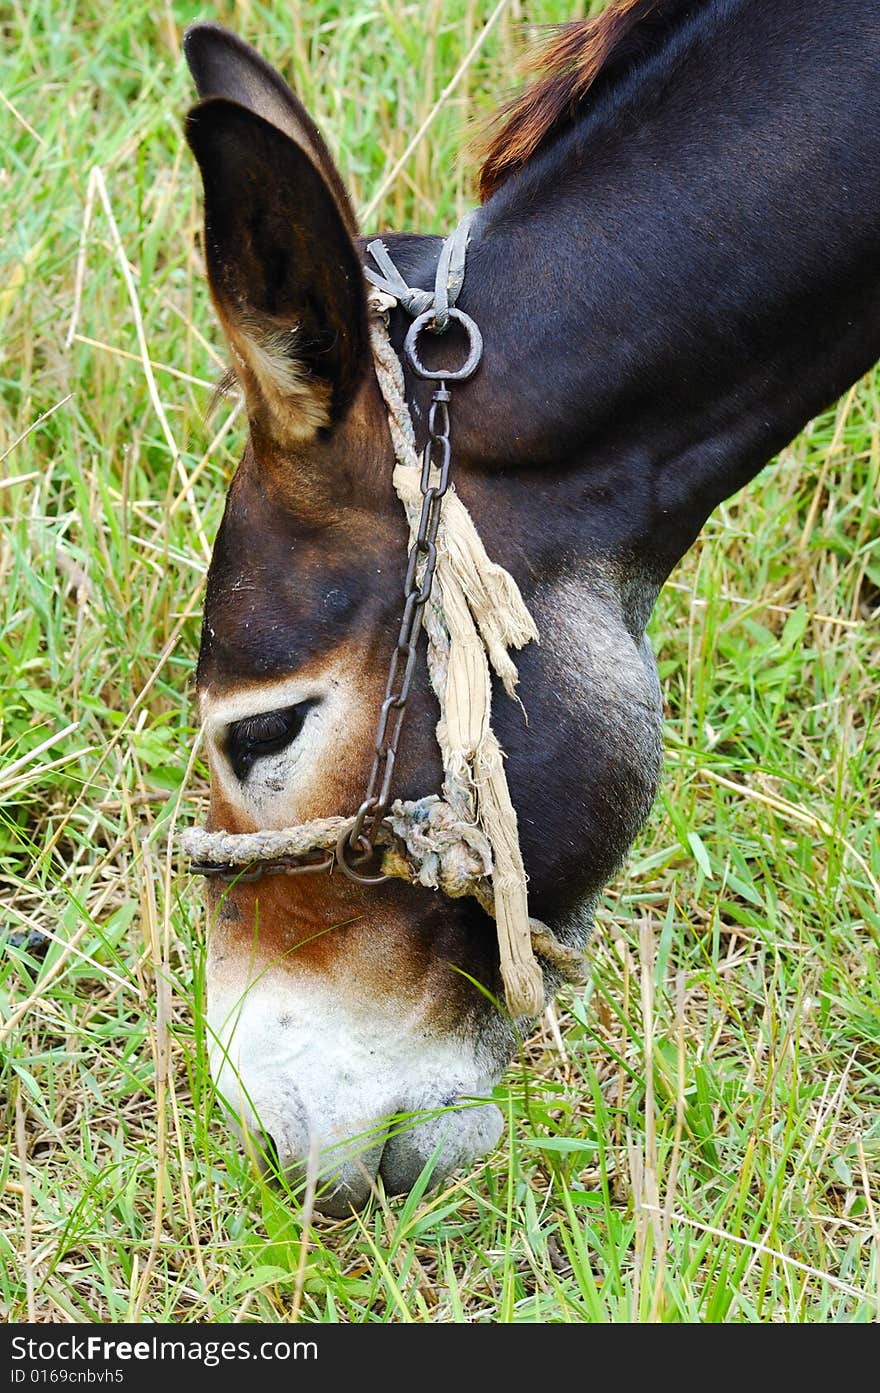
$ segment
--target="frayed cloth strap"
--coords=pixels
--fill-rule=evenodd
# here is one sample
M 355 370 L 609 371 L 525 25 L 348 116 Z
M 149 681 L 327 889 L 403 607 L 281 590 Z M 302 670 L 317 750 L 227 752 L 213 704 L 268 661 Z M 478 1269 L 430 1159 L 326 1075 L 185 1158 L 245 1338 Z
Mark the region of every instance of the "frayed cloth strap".
M 536 952 L 568 981 L 583 982 L 583 954 L 559 941 L 547 926 L 528 916 L 527 879 L 519 843 L 517 817 L 509 794 L 502 749 L 491 727 L 492 670 L 512 697 L 519 676 L 510 652 L 538 639 L 538 631 L 511 574 L 489 558 L 473 521 L 453 486 L 443 500 L 438 531 L 434 584 L 424 612 L 429 676 L 440 707 L 437 735 L 444 773 L 442 795 L 393 803 L 374 835 L 383 873 L 457 897 L 471 894 L 496 921 L 501 971 L 508 1009 L 514 1017 L 536 1017 L 544 1007 L 545 987 Z M 388 336 L 387 312 L 397 302 L 414 318 L 433 310 L 435 328 L 442 331 L 462 286 L 472 212 L 442 246 L 433 293 L 408 287 L 380 240 L 367 248 L 380 270 L 368 269 L 371 344 L 377 380 L 384 400 L 395 457 L 393 484 L 407 516 L 412 543 L 417 536 L 422 507 L 421 466 L 405 391 L 402 366 Z M 269 870 L 285 870 L 284 859 L 333 848 L 352 819 L 335 816 L 288 828 L 237 834 L 190 828 L 181 835 L 182 849 L 206 875 L 210 866 L 225 872 L 263 862 Z
M 413 318 L 433 309 L 436 332 L 442 333 L 447 329 L 449 308 L 454 307 L 464 281 L 466 252 L 471 226 L 478 210 L 472 210 L 464 216 L 451 236 L 444 241 L 438 262 L 433 291 L 410 287 L 394 263 L 381 239 L 376 239 L 368 244 L 367 251 L 379 268 L 378 272 L 369 267 L 364 268 L 365 277 L 375 287 L 395 300 Z
M 508 1006 L 513 1015 L 534 1016 L 544 1008 L 544 978 L 533 952 L 525 870 L 520 849 L 517 818 L 509 793 L 501 748 L 492 730 L 490 664 L 512 697 L 519 676 L 509 650 L 538 639 L 538 631 L 512 576 L 489 558 L 472 518 L 453 486 L 445 496 L 437 540 L 437 561 L 434 588 L 424 621 L 429 643 L 429 673 L 440 707 L 437 735 L 444 771 L 443 799 L 484 832 L 492 851 L 492 905 L 498 933 L 501 972 Z M 386 326 L 387 298 L 394 283 L 388 276 L 372 301 L 371 341 L 377 377 L 386 406 L 397 463 L 393 476 L 394 487 L 406 510 L 413 542 L 417 532 L 421 508 L 421 467 L 405 393 L 401 363 L 390 342 Z M 454 267 L 456 296 L 464 277 L 453 252 L 438 263 L 437 283 L 446 286 Z M 459 241 L 462 259 L 468 230 Z

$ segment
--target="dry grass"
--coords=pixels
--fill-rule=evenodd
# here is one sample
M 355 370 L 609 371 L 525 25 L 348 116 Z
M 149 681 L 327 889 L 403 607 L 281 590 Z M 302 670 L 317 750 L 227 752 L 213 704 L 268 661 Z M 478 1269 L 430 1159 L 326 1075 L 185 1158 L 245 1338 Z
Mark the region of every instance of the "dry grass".
M 297 1201 L 261 1186 L 214 1113 L 200 1013 L 206 930 L 196 891 L 165 853 L 174 824 L 199 816 L 204 785 L 189 694 L 207 555 L 242 434 L 231 402 L 206 426 L 203 417 L 220 363 L 195 245 L 197 180 L 181 145 L 180 119 L 190 97 L 178 54 L 181 24 L 207 12 L 188 5 L 38 4 L 5 12 L 0 306 L 0 652 L 5 674 L 0 742 L 0 859 L 7 938 L 0 952 L 0 1304 L 10 1319 L 274 1321 L 865 1320 L 877 1318 L 880 1145 L 877 952 L 880 881 L 877 603 L 880 592 L 877 379 L 862 382 L 716 517 L 662 596 L 652 627 L 668 702 L 666 777 L 662 797 L 627 869 L 605 897 L 588 990 L 565 1000 L 524 1049 L 498 1093 L 510 1124 L 499 1152 L 437 1194 L 375 1204 L 360 1220 L 308 1222 Z M 469 173 L 455 158 L 467 114 L 492 104 L 509 85 L 516 21 L 571 17 L 571 4 L 505 5 L 483 45 L 476 42 L 494 6 L 461 1 L 289 4 L 219 4 L 215 9 L 289 73 L 330 137 L 361 207 L 380 189 L 382 223 L 447 228 L 470 201 Z M 32 929 L 51 938 L 44 958 L 26 947 Z

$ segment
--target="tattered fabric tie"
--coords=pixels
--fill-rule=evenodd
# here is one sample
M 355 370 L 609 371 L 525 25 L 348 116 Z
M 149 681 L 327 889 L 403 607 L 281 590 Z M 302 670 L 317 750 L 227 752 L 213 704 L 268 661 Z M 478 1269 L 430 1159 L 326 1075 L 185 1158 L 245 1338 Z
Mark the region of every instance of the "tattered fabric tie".
M 396 877 L 455 896 L 472 895 L 496 921 L 506 1003 L 513 1016 L 534 1017 L 544 1008 L 544 982 L 535 951 L 565 980 L 583 981 L 583 955 L 559 941 L 543 923 L 529 918 L 526 875 L 519 845 L 517 820 L 508 789 L 501 747 L 491 727 L 491 667 L 511 697 L 519 676 L 509 652 L 538 639 L 537 629 L 511 574 L 489 559 L 472 519 L 453 487 L 447 487 L 437 529 L 433 580 L 422 603 L 429 676 L 441 710 L 436 732 L 444 771 L 442 794 L 382 805 L 367 842 L 381 852 L 381 879 Z M 466 249 L 473 211 L 442 246 L 433 292 L 409 288 L 380 240 L 366 248 L 380 270 L 365 269 L 371 314 L 370 335 L 376 375 L 385 403 L 396 462 L 392 480 L 410 524 L 411 558 L 424 522 L 424 498 L 436 476 L 428 448 L 419 460 L 400 362 L 388 336 L 388 311 L 398 303 L 413 317 L 405 348 L 415 372 L 441 382 L 434 400 L 449 402 L 445 383 L 470 375 L 483 347 L 474 323 L 454 307 L 464 280 Z M 360 837 L 366 807 L 377 801 L 369 796 L 356 819 L 338 817 L 316 820 L 292 828 L 237 834 L 191 829 L 182 834 L 181 845 L 201 874 L 222 874 L 231 880 L 272 870 L 289 873 L 328 868 Z M 417 340 L 422 327 L 441 333 L 451 319 L 466 323 L 471 350 L 464 368 L 428 372 L 419 359 Z M 317 864 L 300 864 L 304 858 L 328 852 Z
M 380 238 L 368 243 L 367 251 L 379 268 L 378 272 L 369 267 L 364 268 L 365 277 L 371 284 L 397 303 L 414 320 L 431 311 L 434 332 L 441 334 L 446 331 L 449 321 L 449 309 L 455 305 L 464 282 L 466 251 L 471 229 L 477 210 L 471 210 L 464 216 L 451 236 L 444 241 L 438 261 L 433 292 L 408 286 Z

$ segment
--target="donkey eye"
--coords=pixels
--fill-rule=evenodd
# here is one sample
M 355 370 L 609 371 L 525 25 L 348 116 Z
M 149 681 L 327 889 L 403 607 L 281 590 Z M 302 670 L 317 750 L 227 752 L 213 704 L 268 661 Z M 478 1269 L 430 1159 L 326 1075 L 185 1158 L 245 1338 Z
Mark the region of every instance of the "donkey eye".
M 233 723 L 228 727 L 227 742 L 227 753 L 235 775 L 240 781 L 244 781 L 256 760 L 284 749 L 298 736 L 308 712 L 315 703 L 307 701 L 280 710 L 249 716 Z

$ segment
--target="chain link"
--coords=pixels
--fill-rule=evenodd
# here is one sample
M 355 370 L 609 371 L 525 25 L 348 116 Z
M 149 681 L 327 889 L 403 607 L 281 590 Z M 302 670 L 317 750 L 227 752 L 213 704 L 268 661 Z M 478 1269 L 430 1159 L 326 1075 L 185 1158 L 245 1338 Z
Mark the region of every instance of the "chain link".
M 191 872 L 204 877 L 219 879 L 226 883 L 247 883 L 259 880 L 265 875 L 282 874 L 289 876 L 314 873 L 332 870 L 335 861 L 334 852 L 319 852 L 315 860 L 315 853 L 300 853 L 295 855 L 283 856 L 271 861 L 259 861 L 246 865 L 193 861 L 190 865 Z
M 423 453 L 420 483 L 422 505 L 417 532 L 409 551 L 403 589 L 404 605 L 398 638 L 391 659 L 374 742 L 374 754 L 366 792 L 351 828 L 344 831 L 337 845 L 336 858 L 343 872 L 362 883 L 378 883 L 389 878 L 381 873 L 370 875 L 363 869 L 374 853 L 376 837 L 391 801 L 391 788 L 399 743 L 417 657 L 417 647 L 426 605 L 431 595 L 437 562 L 437 540 L 442 504 L 450 484 L 451 448 L 449 403 L 452 397 L 442 379 L 433 394 L 428 419 L 428 434 Z M 356 862 L 348 859 L 352 853 L 363 853 Z

